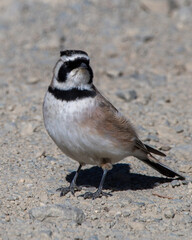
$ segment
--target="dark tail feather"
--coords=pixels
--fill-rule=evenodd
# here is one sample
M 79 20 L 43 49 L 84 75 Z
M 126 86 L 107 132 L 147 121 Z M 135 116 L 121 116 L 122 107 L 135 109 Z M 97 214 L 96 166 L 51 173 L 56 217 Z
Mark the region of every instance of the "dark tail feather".
M 152 147 L 145 144 L 144 144 L 148 151 L 152 153 L 160 156 L 165 156 L 163 157 L 167 156 L 162 152 L 161 152 L 156 149 L 152 148 Z
M 168 167 L 161 163 L 154 157 L 150 154 L 147 154 L 147 156 L 148 158 L 144 160 L 142 159 L 141 159 L 142 161 L 150 166 L 156 170 L 160 173 L 168 177 L 176 177 L 176 176 L 181 180 L 185 180 L 185 177 L 177 173 Z

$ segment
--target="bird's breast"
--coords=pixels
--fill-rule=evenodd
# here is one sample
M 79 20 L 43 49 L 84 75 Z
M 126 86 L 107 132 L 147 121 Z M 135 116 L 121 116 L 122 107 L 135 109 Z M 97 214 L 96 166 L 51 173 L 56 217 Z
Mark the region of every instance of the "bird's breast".
M 44 120 L 45 126 L 50 136 L 61 150 L 70 157 L 75 158 L 76 153 L 84 152 L 88 150 L 86 147 L 89 146 L 89 132 L 86 128 L 82 129 L 80 124 L 86 120 L 84 119 L 90 117 L 94 108 L 95 103 L 93 98 L 82 99 L 68 102 L 59 100 L 54 98 L 51 93 L 47 92 L 44 102 L 43 110 Z

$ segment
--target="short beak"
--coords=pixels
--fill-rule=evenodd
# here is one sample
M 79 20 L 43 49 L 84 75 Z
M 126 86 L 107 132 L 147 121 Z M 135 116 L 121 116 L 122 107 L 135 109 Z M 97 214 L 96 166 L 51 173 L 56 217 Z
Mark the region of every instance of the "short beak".
M 79 68 L 82 69 L 87 69 L 87 67 L 88 69 L 87 64 L 83 63 L 82 62 Z

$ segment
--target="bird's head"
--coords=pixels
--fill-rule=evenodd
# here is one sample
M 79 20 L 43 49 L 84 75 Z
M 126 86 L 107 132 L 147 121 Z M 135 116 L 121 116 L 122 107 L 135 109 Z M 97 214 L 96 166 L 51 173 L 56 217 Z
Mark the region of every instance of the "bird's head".
M 83 89 L 88 89 L 92 86 L 93 72 L 89 64 L 89 58 L 87 53 L 83 51 L 79 50 L 66 50 L 60 52 L 60 58 L 56 64 L 53 71 L 53 78 L 51 86 L 54 88 L 60 89 L 62 90 L 66 90 L 74 88 Z

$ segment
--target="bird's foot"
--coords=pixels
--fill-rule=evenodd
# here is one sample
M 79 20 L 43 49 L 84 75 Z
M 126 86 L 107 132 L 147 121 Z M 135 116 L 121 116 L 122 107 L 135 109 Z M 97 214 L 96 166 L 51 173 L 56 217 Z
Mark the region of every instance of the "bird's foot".
M 60 197 L 64 196 L 69 192 L 71 192 L 73 196 L 74 195 L 75 195 L 76 190 L 77 191 L 81 191 L 82 189 L 82 187 L 78 186 L 75 184 L 70 184 L 70 186 L 68 187 L 62 187 L 57 189 L 56 191 L 60 191 Z
M 102 191 L 97 190 L 96 192 L 87 192 L 81 195 L 79 195 L 85 199 L 93 199 L 93 200 L 97 198 L 99 198 L 103 196 L 108 197 L 108 196 L 112 196 L 112 194 L 111 193 L 107 193 Z

